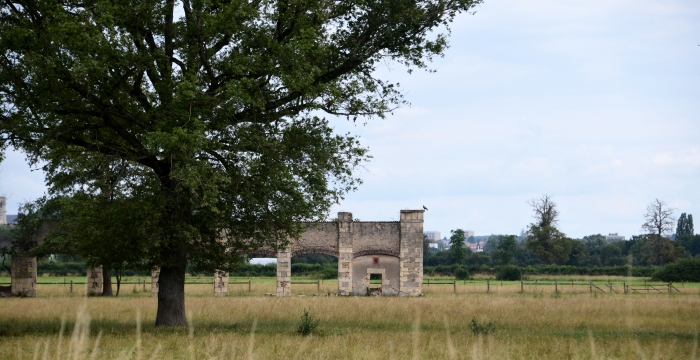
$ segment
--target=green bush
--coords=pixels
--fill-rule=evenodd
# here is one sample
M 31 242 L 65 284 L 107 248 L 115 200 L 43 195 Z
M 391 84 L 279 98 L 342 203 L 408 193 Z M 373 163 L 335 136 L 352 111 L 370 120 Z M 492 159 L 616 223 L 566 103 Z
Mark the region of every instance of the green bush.
M 496 327 L 495 323 L 491 322 L 485 322 L 479 323 L 474 316 L 468 326 L 472 333 L 475 335 L 481 334 L 486 335 L 495 331 L 495 327 Z
M 298 333 L 305 336 L 311 334 L 319 324 L 321 320 L 314 320 L 309 314 L 308 310 L 304 309 L 304 315 L 301 317 L 302 321 L 297 330 Z
M 503 280 L 512 281 L 521 280 L 522 275 L 522 271 L 520 267 L 513 265 L 507 265 L 500 267 L 496 277 L 497 280 Z
M 652 279 L 664 281 L 673 281 L 677 282 L 682 281 L 700 282 L 700 259 L 696 258 L 691 259 L 682 259 L 674 263 L 668 264 L 656 271 L 652 276 Z
M 323 279 L 337 279 L 338 277 L 338 267 L 335 265 L 327 265 L 329 266 L 324 266 L 322 269 L 321 276 L 322 274 Z
M 469 272 L 465 267 L 461 266 L 457 268 L 455 272 L 455 276 L 456 280 L 467 280 L 471 277 L 470 276 Z

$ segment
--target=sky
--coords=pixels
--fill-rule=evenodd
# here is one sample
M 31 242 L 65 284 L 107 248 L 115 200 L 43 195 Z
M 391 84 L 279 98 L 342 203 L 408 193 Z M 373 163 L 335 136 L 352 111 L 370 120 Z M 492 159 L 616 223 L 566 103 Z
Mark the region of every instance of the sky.
M 658 198 L 680 212 L 700 215 L 700 3 L 696 1 L 612 0 L 579 2 L 555 0 L 486 0 L 473 15 L 461 14 L 451 26 L 450 48 L 428 66 L 437 72 L 414 71 L 410 76 L 404 67 L 385 63 L 377 72 L 377 77 L 398 83 L 411 105 L 395 111 L 393 116 L 356 125 L 343 119 L 330 119 L 337 133 L 350 132 L 359 136 L 374 158 L 357 173 L 365 182 L 331 211 L 349 211 L 362 221 L 398 221 L 400 210 L 426 208 L 424 229 L 440 231 L 444 237 L 457 228 L 475 231 L 475 235 L 518 234 L 533 220 L 528 200 L 550 194 L 560 209 L 559 229 L 574 239 L 596 233 L 631 236 L 640 233 L 647 205 Z M 0 168 L 0 191 L 8 196 L 8 214 L 16 214 L 19 204 L 42 195 L 46 188 L 41 171 L 31 171 L 20 152 L 9 151 Z

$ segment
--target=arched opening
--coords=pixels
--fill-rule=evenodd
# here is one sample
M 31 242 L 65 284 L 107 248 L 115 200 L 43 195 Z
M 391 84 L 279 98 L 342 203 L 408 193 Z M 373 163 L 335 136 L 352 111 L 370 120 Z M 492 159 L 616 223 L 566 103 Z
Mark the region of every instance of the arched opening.
M 302 251 L 293 252 L 291 260 L 291 272 L 293 288 L 292 293 L 297 294 L 309 295 L 316 294 L 324 294 L 328 292 L 337 292 L 338 264 L 338 259 L 337 254 L 328 252 L 308 251 L 300 250 Z

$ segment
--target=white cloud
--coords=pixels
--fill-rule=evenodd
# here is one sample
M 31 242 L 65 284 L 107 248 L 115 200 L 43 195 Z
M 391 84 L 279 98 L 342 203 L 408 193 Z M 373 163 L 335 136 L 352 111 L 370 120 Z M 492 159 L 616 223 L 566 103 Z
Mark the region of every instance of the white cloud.
M 694 147 L 682 151 L 668 152 L 657 154 L 653 157 L 653 163 L 659 165 L 687 165 L 693 167 L 700 167 L 700 148 Z

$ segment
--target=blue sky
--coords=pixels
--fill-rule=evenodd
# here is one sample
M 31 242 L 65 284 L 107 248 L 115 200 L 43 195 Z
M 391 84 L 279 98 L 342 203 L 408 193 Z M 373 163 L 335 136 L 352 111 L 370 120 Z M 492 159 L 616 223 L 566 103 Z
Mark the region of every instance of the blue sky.
M 561 211 L 560 229 L 571 237 L 613 232 L 628 236 L 640 233 L 646 205 L 657 197 L 682 212 L 700 214 L 700 1 L 607 0 L 578 2 L 555 0 L 487 0 L 474 15 L 461 15 L 452 26 L 451 49 L 429 66 L 437 73 L 418 71 L 409 76 L 401 66 L 388 64 L 378 70 L 378 76 L 399 83 L 412 106 L 397 110 L 392 117 L 357 126 L 342 119 L 331 120 L 337 131 L 357 133 L 375 158 L 360 173 L 365 183 L 332 211 L 350 211 L 360 220 L 396 220 L 400 209 L 428 207 L 424 229 L 441 231 L 446 237 L 453 228 L 473 229 L 478 236 L 494 233 L 518 234 L 532 219 L 527 201 L 545 192 L 553 196 Z M 9 196 L 8 213 L 16 213 L 18 203 L 38 197 L 45 189 L 41 172 L 30 172 L 21 153 L 11 152 L 0 166 L 0 189 Z

